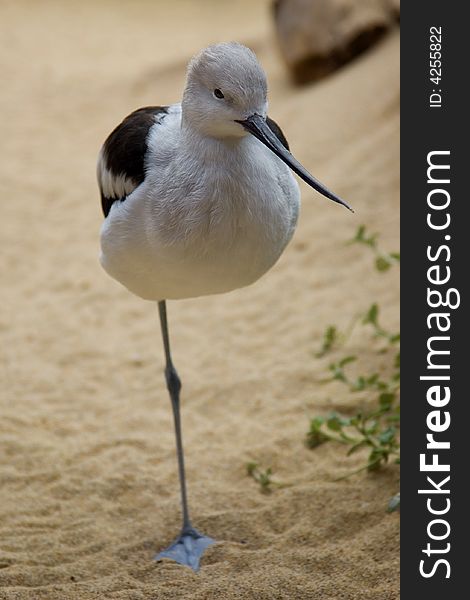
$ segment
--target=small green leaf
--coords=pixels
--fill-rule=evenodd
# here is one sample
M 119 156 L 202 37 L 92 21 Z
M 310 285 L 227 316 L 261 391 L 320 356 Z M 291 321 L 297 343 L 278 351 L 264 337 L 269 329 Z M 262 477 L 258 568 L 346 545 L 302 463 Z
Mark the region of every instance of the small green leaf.
M 400 352 L 398 352 L 395 357 L 394 362 L 394 367 L 396 368 L 400 368 Z
M 374 374 L 368 377 L 366 381 L 368 386 L 373 386 L 377 382 L 379 378 L 379 374 L 378 373 L 374 373 Z
M 379 311 L 378 305 L 375 303 L 371 305 L 371 306 L 366 314 L 363 319 L 363 323 L 365 324 L 369 323 L 377 326 L 377 322 Z
M 375 261 L 375 265 L 376 269 L 380 272 L 384 272 L 390 269 L 391 265 L 391 263 L 385 258 L 380 256 L 378 257 L 377 257 Z
M 369 456 L 369 462 L 368 460 L 367 470 L 370 471 L 378 470 L 380 468 L 382 461 L 386 462 L 388 459 L 388 453 L 385 449 L 381 448 L 374 448 L 371 452 Z
M 323 424 L 324 424 L 325 420 L 323 417 L 316 417 L 312 419 L 310 423 L 310 427 L 311 431 L 316 431 L 320 429 Z
M 326 442 L 330 439 L 323 431 L 314 431 L 308 431 L 306 443 L 308 448 L 315 448 Z
M 385 445 L 390 444 L 390 443 L 394 438 L 396 434 L 396 430 L 395 427 L 391 426 L 382 432 L 379 436 L 379 440 L 381 444 Z
M 360 225 L 357 230 L 355 237 L 356 241 L 360 241 L 364 239 L 364 234 L 366 229 L 365 225 Z
M 325 341 L 330 348 L 332 344 L 333 344 L 336 339 L 337 335 L 337 330 L 336 326 L 331 325 L 327 327 L 325 334 Z
M 250 462 L 246 464 L 247 474 L 251 476 L 257 468 L 258 467 L 258 463 L 254 462 Z
M 335 416 L 330 416 L 327 421 L 326 424 L 328 428 L 329 429 L 333 431 L 340 431 L 342 428 L 342 424 L 338 416 L 334 415 Z
M 353 362 L 357 360 L 357 357 L 352 355 L 348 356 L 347 356 L 340 360 L 338 364 L 340 367 L 344 367 L 347 364 Z
M 395 394 L 393 393 L 388 392 L 384 392 L 380 394 L 379 398 L 379 402 L 380 406 L 384 409 L 389 409 L 393 403 L 395 399 Z
M 325 331 L 323 338 L 322 346 L 320 350 L 314 355 L 318 358 L 322 357 L 333 348 L 338 339 L 339 335 L 336 326 L 330 324 Z

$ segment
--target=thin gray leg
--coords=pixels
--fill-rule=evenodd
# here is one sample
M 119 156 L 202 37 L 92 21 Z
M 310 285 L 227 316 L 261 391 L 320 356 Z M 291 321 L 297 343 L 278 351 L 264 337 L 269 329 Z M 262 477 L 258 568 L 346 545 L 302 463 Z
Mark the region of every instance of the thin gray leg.
M 155 559 L 170 558 L 181 564 L 186 565 L 197 571 L 199 567 L 199 561 L 204 551 L 214 540 L 201 534 L 192 526 L 189 515 L 186 486 L 180 412 L 180 399 L 181 381 L 173 364 L 171 356 L 166 308 L 166 302 L 161 300 L 158 304 L 166 363 L 165 372 L 166 381 L 172 405 L 174 420 L 178 466 L 181 494 L 181 499 L 183 522 L 180 536 L 166 549 L 156 555 Z

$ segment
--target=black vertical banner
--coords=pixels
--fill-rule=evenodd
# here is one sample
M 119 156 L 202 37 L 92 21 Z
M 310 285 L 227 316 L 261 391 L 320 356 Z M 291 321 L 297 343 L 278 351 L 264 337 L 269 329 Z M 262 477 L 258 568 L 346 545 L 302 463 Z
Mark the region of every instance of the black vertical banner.
M 450 600 L 468 596 L 467 581 L 470 577 L 468 542 L 470 537 L 470 503 L 467 490 L 470 486 L 470 399 L 466 383 L 470 373 L 469 315 L 470 201 L 466 179 L 470 169 L 468 98 L 468 23 L 464 15 L 465 3 L 428 0 L 424 2 L 409 2 L 401 4 L 401 162 L 401 212 L 402 278 L 401 304 L 402 326 L 402 517 L 401 597 L 406 600 L 418 598 Z

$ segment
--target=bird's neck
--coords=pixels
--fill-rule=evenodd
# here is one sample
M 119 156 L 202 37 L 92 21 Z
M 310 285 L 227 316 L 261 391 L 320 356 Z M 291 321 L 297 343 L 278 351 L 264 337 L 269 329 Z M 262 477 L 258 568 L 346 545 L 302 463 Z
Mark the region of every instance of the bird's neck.
M 196 128 L 188 124 L 183 117 L 181 128 L 182 142 L 182 147 L 186 153 L 196 156 L 202 161 L 218 159 L 221 160 L 227 159 L 228 160 L 233 159 L 237 154 L 242 153 L 246 142 L 246 136 L 227 136 L 221 137 L 208 135 L 200 131 Z

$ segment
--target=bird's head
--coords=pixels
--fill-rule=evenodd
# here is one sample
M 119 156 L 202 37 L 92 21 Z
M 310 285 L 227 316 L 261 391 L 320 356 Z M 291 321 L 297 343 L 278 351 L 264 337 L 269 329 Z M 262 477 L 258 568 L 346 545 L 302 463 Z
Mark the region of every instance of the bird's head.
M 191 60 L 188 67 L 187 80 L 182 103 L 184 121 L 204 135 L 217 138 L 242 137 L 248 132 L 236 121 L 242 121 L 254 114 L 258 114 L 265 117 L 267 112 L 267 85 L 266 76 L 254 53 L 246 47 L 235 42 L 212 45 L 203 50 Z

